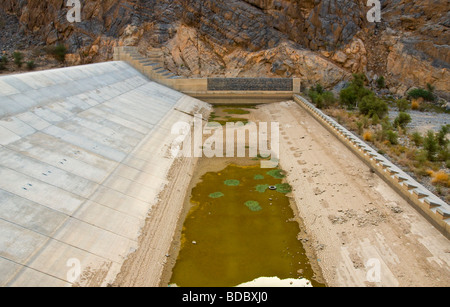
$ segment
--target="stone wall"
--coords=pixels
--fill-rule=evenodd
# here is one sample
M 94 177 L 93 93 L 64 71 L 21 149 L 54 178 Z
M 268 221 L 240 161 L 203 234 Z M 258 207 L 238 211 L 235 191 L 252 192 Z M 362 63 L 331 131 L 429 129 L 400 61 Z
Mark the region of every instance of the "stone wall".
M 208 91 L 293 91 L 293 79 L 279 78 L 208 78 Z

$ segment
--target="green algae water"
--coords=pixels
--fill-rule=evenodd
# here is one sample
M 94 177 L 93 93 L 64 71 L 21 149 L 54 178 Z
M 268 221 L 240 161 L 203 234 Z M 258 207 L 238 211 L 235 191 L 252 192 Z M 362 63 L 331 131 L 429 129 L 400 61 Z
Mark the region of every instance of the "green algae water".
M 300 231 L 299 224 L 293 220 L 294 214 L 286 194 L 291 191 L 282 182 L 283 176 L 281 170 L 266 170 L 256 166 L 245 166 L 230 165 L 221 172 L 205 174 L 199 184 L 193 189 L 191 200 L 192 207 L 184 223 L 179 256 L 175 265 L 170 283 L 183 287 L 232 287 L 262 277 L 277 277 L 281 279 L 294 278 L 305 278 L 312 281 L 313 286 L 321 285 L 313 280 L 314 273 L 298 236 Z

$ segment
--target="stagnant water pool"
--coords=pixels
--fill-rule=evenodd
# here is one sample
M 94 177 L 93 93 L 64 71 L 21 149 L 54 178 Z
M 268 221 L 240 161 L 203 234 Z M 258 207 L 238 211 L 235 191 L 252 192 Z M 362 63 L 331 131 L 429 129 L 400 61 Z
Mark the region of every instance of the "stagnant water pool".
M 314 273 L 302 243 L 298 238 L 300 227 L 298 222 L 294 220 L 294 213 L 286 194 L 290 192 L 290 186 L 283 183 L 283 171 L 276 169 L 263 169 L 258 166 L 245 166 L 231 165 L 219 172 L 205 174 L 192 192 L 191 202 L 192 206 L 183 226 L 180 251 L 169 284 L 184 287 L 225 287 L 234 286 L 263 277 L 277 277 L 281 279 L 294 278 L 305 278 L 311 281 L 313 286 L 323 286 L 314 280 Z

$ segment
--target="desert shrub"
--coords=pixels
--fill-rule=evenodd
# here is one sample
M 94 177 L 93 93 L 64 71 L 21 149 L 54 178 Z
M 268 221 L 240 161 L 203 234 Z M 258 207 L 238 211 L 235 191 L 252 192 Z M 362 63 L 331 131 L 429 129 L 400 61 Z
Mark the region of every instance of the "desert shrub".
M 336 102 L 336 100 L 333 93 L 328 91 L 325 91 L 322 86 L 319 84 L 314 87 L 311 88 L 308 92 L 308 94 L 313 104 L 314 104 L 320 109 L 331 106 L 332 105 Z
M 415 132 L 411 135 L 411 139 L 415 145 L 417 147 L 421 146 L 423 143 L 423 138 L 420 133 L 416 131 L 417 132 Z
M 439 150 L 439 145 L 434 132 L 430 130 L 424 139 L 423 143 L 423 147 L 427 155 L 427 159 L 430 161 L 434 161 L 436 160 L 436 156 Z
M 14 64 L 19 68 L 22 67 L 23 63 L 23 54 L 20 52 L 14 52 L 13 55 L 14 60 Z
M 378 125 L 380 123 L 380 119 L 378 115 L 379 114 L 374 114 L 372 117 L 372 125 Z
M 398 143 L 398 134 L 395 132 L 391 130 L 388 130 L 386 133 L 386 139 L 393 145 L 397 145 Z
M 431 171 L 430 177 L 431 176 L 432 178 L 432 184 L 440 186 L 450 186 L 450 180 L 449 176 L 446 172 L 441 170 L 442 171 L 436 172 Z
M 27 69 L 31 71 L 32 70 L 36 67 L 35 63 L 32 59 L 31 61 L 27 61 L 26 63 Z
M 358 98 L 354 90 L 350 87 L 347 88 L 340 91 L 340 98 L 341 104 L 345 106 L 350 109 L 352 109 L 356 106 Z
M 406 127 L 412 120 L 411 116 L 409 114 L 402 112 L 400 112 L 396 119 L 394 121 L 394 127 L 398 128 L 399 127 L 403 128 L 401 129 L 406 129 Z
M 387 114 L 389 109 L 387 103 L 382 100 L 378 98 L 373 94 L 371 94 L 364 97 L 363 97 L 359 105 L 359 109 L 362 114 L 367 115 L 372 118 L 375 114 L 380 118 L 384 118 Z
M 340 92 L 340 103 L 350 109 L 355 108 L 358 104 L 364 97 L 374 93 L 365 87 L 364 85 L 367 79 L 364 74 L 353 74 L 353 79 L 349 86 Z
M 382 76 L 381 76 L 376 80 L 377 86 L 380 89 L 382 89 L 386 87 L 385 82 L 385 78 Z
M 363 137 L 365 141 L 372 142 L 373 140 L 373 136 L 372 132 L 368 131 L 364 133 Z
M 314 91 L 315 91 L 319 94 L 323 94 L 324 90 L 323 86 L 319 83 L 318 83 L 314 89 Z
M 336 103 L 336 99 L 333 93 L 329 91 L 324 91 L 322 95 L 324 102 L 326 106 L 330 106 Z
M 404 112 L 408 111 L 411 107 L 411 106 L 410 102 L 406 99 L 400 99 L 398 100 L 397 100 L 396 104 L 399 111 L 400 112 Z
M 360 121 L 356 122 L 356 123 L 358 131 L 358 134 L 361 135 L 363 134 L 363 123 Z
M 65 61 L 65 57 L 67 53 L 67 48 L 66 46 L 62 44 L 57 44 L 59 45 L 48 47 L 46 49 L 47 53 L 52 56 L 58 61 L 61 63 L 64 63 Z
M 448 145 L 449 142 L 446 136 L 450 131 L 450 125 L 443 125 L 437 135 L 437 140 L 439 144 L 439 146 L 443 147 Z
M 435 91 L 435 86 L 434 86 L 429 83 L 427 83 L 427 90 L 432 93 Z
M 445 146 L 440 149 L 438 153 L 438 160 L 441 161 L 450 161 L 450 152 L 448 148 L 448 146 Z
M 6 64 L 8 63 L 8 59 L 6 55 L 2 55 L 4 56 L 0 56 L 0 70 L 2 70 L 6 69 Z
M 411 104 L 411 109 L 414 110 L 419 110 L 420 106 L 420 104 L 418 100 L 413 100 Z
M 419 89 L 414 89 L 408 92 L 408 97 L 416 99 L 421 98 L 422 98 L 428 101 L 434 101 L 435 99 L 435 98 L 432 92 L 427 90 L 418 88 Z

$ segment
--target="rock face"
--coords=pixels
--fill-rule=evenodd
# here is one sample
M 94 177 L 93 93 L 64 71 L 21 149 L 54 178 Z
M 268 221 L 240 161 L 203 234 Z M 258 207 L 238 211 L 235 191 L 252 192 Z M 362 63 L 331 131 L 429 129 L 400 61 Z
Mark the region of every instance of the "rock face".
M 413 2 L 406 0 L 382 0 L 382 23 L 370 23 L 365 16 L 369 8 L 366 0 L 231 0 L 227 1 L 205 0 L 82 0 L 82 22 L 70 24 L 66 18 L 68 9 L 61 0 L 38 1 L 3 0 L 0 5 L 0 31 L 6 33 L 0 39 L 2 49 L 9 51 L 62 42 L 68 46 L 71 54 L 67 59 L 73 64 L 77 64 L 108 60 L 112 58 L 113 47 L 119 45 L 138 46 L 143 54 L 149 53 L 156 48 L 163 51 L 165 66 L 175 73 L 185 76 L 265 76 L 269 77 L 294 76 L 302 78 L 306 85 L 319 82 L 328 87 L 333 87 L 343 80 L 350 78 L 352 73 L 363 72 L 371 79 L 384 75 L 389 89 L 396 94 L 402 94 L 412 87 L 425 87 L 427 83 L 433 84 L 438 92 L 445 95 L 450 92 L 449 71 L 450 67 L 449 26 L 450 14 L 447 1 L 418 0 Z

